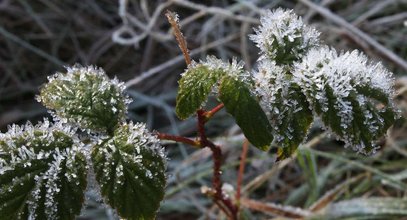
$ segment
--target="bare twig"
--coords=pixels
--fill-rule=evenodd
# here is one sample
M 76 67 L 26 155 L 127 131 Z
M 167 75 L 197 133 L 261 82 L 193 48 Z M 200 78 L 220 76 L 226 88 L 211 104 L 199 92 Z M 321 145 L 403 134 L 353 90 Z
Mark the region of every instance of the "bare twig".
M 174 31 L 174 34 L 178 43 L 179 46 L 183 54 L 187 65 L 189 65 L 191 64 L 191 60 L 187 46 L 187 43 L 180 29 L 179 23 L 179 19 L 177 14 L 173 12 L 169 11 L 167 11 L 166 16 Z
M 311 212 L 296 207 L 284 206 L 272 203 L 265 203 L 249 199 L 243 198 L 241 198 L 240 203 L 241 201 L 241 205 L 250 209 L 255 210 L 274 215 L 286 217 L 291 218 L 303 218 L 311 215 Z
M 183 54 L 168 61 L 148 70 L 148 71 L 144 72 L 132 79 L 126 82 L 126 87 L 130 87 L 135 85 L 141 82 L 145 79 L 151 77 L 156 74 L 162 71 L 163 70 L 180 63 L 184 60 Z M 200 53 L 209 49 L 213 48 L 231 41 L 237 38 L 238 37 L 237 33 L 236 35 L 229 35 L 229 36 L 222 39 L 217 40 L 201 47 L 190 51 L 190 56 L 194 56 L 200 54 Z

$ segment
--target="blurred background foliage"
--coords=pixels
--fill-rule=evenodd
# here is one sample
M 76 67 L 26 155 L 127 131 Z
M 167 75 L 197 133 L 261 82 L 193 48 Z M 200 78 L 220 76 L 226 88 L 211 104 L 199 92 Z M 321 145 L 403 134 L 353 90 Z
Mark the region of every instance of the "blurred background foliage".
M 290 8 L 303 17 L 305 22 L 316 27 L 322 34 L 323 41 L 339 50 L 359 49 L 375 60 L 380 60 L 395 73 L 397 94 L 395 100 L 405 118 L 407 106 L 407 0 L 207 0 L 203 1 L 171 0 L 119 0 L 56 1 L 46 0 L 1 0 L 0 5 L 0 130 L 5 131 L 10 123 L 23 123 L 27 120 L 34 122 L 49 116 L 46 109 L 34 100 L 40 86 L 45 82 L 47 77 L 57 71 L 64 71 L 64 66 L 76 63 L 101 67 L 112 77 L 116 76 L 127 84 L 129 94 L 135 101 L 130 105 L 129 116 L 132 120 L 146 122 L 149 128 L 174 134 L 193 136 L 195 132 L 195 120 L 179 121 L 173 113 L 178 79 L 186 66 L 164 14 L 167 9 L 179 12 L 181 25 L 193 58 L 197 60 L 211 53 L 225 60 L 234 57 L 242 58 L 248 71 L 258 57 L 258 51 L 247 35 L 253 33 L 253 27 L 258 26 L 261 9 Z M 264 153 L 250 147 L 244 181 L 244 197 L 256 200 L 262 204 L 246 202 L 244 214 L 250 219 L 287 218 L 294 213 L 306 215 L 311 218 L 324 219 L 342 218 L 351 219 L 401 219 L 407 215 L 407 125 L 402 118 L 381 142 L 382 148 L 376 155 L 369 157 L 357 155 L 348 149 L 342 149 L 343 143 L 337 141 L 321 130 L 318 121 L 314 125 L 307 142 L 302 145 L 295 157 L 275 164 L 275 152 Z M 209 199 L 201 194 L 200 187 L 211 185 L 211 167 L 210 152 L 205 150 L 196 151 L 188 146 L 167 144 L 169 158 L 167 195 L 159 214 L 159 219 L 216 219 L 221 217 Z M 243 138 L 231 117 L 222 111 L 207 126 L 209 133 L 224 151 L 224 164 L 223 180 L 232 186 L 236 186 L 237 169 Z M 94 201 L 90 192 L 87 208 L 80 219 L 115 219 L 115 214 Z M 282 204 L 277 209 L 286 210 L 290 214 L 272 211 L 273 203 Z M 207 105 L 212 106 L 217 103 L 214 97 Z M 264 204 L 267 209 L 260 209 Z

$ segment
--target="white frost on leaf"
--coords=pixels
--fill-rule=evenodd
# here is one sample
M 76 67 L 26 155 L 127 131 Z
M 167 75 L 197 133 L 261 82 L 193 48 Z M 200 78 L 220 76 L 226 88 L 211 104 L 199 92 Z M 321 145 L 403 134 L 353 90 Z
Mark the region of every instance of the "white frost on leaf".
M 374 140 L 370 143 L 359 142 L 355 140 L 354 134 L 348 130 L 354 125 L 355 104 L 351 100 L 356 98 L 358 108 L 362 109 L 365 121 L 355 123 L 363 123 L 373 135 L 377 134 L 383 125 L 383 118 L 375 112 L 382 109 L 369 109 L 365 106 L 372 102 L 371 97 L 367 97 L 360 93 L 361 88 L 373 89 L 385 94 L 385 101 L 392 109 L 393 84 L 394 80 L 391 72 L 387 70 L 379 63 L 375 64 L 368 61 L 367 57 L 357 50 L 339 54 L 333 49 L 328 47 L 312 48 L 302 60 L 294 65 L 293 81 L 299 85 L 306 96 L 308 101 L 313 107 L 319 106 L 322 114 L 335 114 L 327 111 L 335 111 L 340 118 L 340 126 L 343 131 L 342 139 L 345 141 L 347 147 L 350 146 L 358 152 L 366 153 L 365 148 L 367 144 L 374 145 Z M 334 109 L 329 109 L 329 104 L 333 98 L 327 97 L 331 93 L 334 97 L 334 104 Z M 373 90 L 369 93 L 375 93 Z
M 285 64 L 290 64 L 294 61 L 302 57 L 307 50 L 318 45 L 319 43 L 319 37 L 320 33 L 314 29 L 307 26 L 303 23 L 302 19 L 293 12 L 293 10 L 286 10 L 279 8 L 273 11 L 268 10 L 264 12 L 260 19 L 261 24 L 259 28 L 255 30 L 256 34 L 250 36 L 250 39 L 256 43 L 257 47 L 261 50 L 262 58 L 268 58 L 277 61 L 278 64 L 284 63 Z
M 135 165 L 143 172 L 145 176 L 151 179 L 159 175 L 159 172 L 164 172 L 161 169 L 159 164 L 166 161 L 166 155 L 164 149 L 161 145 L 159 139 L 148 131 L 145 124 L 129 122 L 124 124 L 117 129 L 114 136 L 103 142 L 103 146 L 99 146 L 100 150 L 99 154 L 103 155 L 104 160 L 102 177 L 100 183 L 102 187 L 106 184 L 108 184 L 113 174 L 115 181 L 115 191 L 119 185 L 122 185 L 126 179 L 123 170 L 123 166 Z M 159 156 L 162 161 L 150 161 L 142 155 L 151 154 Z M 154 169 L 147 169 L 150 165 Z M 137 175 L 133 178 L 139 178 Z M 117 160 L 119 156 L 121 160 Z M 114 170 L 111 169 L 115 166 Z
M 36 97 L 37 101 L 41 102 L 48 108 L 54 111 L 50 113 L 56 116 L 56 119 L 78 126 L 88 131 L 102 131 L 111 126 L 108 120 L 117 121 L 117 123 L 123 121 L 127 112 L 127 106 L 132 100 L 124 93 L 125 85 L 116 78 L 110 79 L 102 69 L 91 66 L 83 67 L 79 65 L 75 65 L 71 67 L 67 67 L 67 73 L 57 73 L 48 77 L 48 82 L 41 90 L 41 94 Z M 105 128 L 97 123 L 106 119 Z
M 201 60 L 198 62 L 193 61 L 189 67 L 188 68 L 188 69 L 192 69 L 197 67 L 201 65 L 207 67 L 210 71 L 219 72 L 219 71 L 226 75 L 230 76 L 236 79 L 244 81 L 248 81 L 250 78 L 250 74 L 246 71 L 244 69 L 244 63 L 243 61 L 239 61 L 238 62 L 236 58 L 233 58 L 231 62 L 226 62 L 213 56 L 209 55 L 210 56 L 207 56 L 205 60 Z
M 48 219 L 57 219 L 58 206 L 60 201 L 55 198 L 63 191 L 61 182 L 65 181 L 70 184 L 79 186 L 81 171 L 78 170 L 78 165 L 75 159 L 76 156 L 83 153 L 83 145 L 75 134 L 76 130 L 60 122 L 55 123 L 51 123 L 46 119 L 34 126 L 29 122 L 22 126 L 12 124 L 6 133 L 0 133 L 0 175 L 10 175 L 14 172 L 27 172 L 25 175 L 14 177 L 11 183 L 5 185 L 0 187 L 0 194 L 5 190 L 11 192 L 16 189 L 18 185 L 23 185 L 29 183 L 32 177 L 34 180 L 34 184 L 31 190 L 31 196 L 28 196 L 26 202 L 29 211 L 28 215 L 35 219 L 37 209 L 44 199 L 45 213 Z

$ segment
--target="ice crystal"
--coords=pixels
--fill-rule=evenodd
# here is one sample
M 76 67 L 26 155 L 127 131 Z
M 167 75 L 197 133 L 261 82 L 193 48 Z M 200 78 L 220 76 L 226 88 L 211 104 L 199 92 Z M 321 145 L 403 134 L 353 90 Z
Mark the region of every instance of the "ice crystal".
M 303 23 L 302 19 L 295 14 L 292 10 L 284 10 L 280 8 L 273 11 L 265 11 L 260 20 L 261 26 L 257 29 L 255 29 L 256 34 L 249 36 L 255 42 L 257 46 L 261 50 L 262 58 L 267 58 L 275 61 L 279 64 L 292 64 L 292 62 L 298 60 L 306 53 L 308 49 L 315 47 L 319 44 L 319 32 L 314 29 L 307 26 Z
M 0 196 L 3 202 L 0 206 L 0 214 L 4 217 L 10 217 L 23 214 L 18 211 L 28 210 L 27 215 L 34 219 L 45 217 L 48 219 L 57 219 L 59 215 L 58 212 L 65 212 L 66 217 L 72 217 L 79 214 L 83 194 L 77 192 L 84 188 L 86 171 L 84 174 L 85 163 L 82 148 L 82 144 L 76 136 L 75 130 L 59 122 L 54 124 L 45 119 L 34 127 L 30 122 L 23 126 L 14 125 L 10 126 L 8 132 L 0 135 Z M 72 202 L 76 201 L 80 203 L 75 205 L 69 210 L 62 211 L 61 209 L 66 209 L 65 205 L 59 198 L 62 194 L 66 194 L 71 186 L 77 187 L 72 195 Z M 17 213 L 12 213 L 6 208 L 10 205 L 14 204 L 13 197 L 16 193 L 19 195 L 26 193 L 24 200 L 20 200 L 20 207 L 26 207 L 15 211 Z
M 131 101 L 124 93 L 124 83 L 120 82 L 116 79 L 110 80 L 103 70 L 92 66 L 86 67 L 77 65 L 67 68 L 67 73 L 58 73 L 48 78 L 49 82 L 42 88 L 40 96 L 37 96 L 37 100 L 41 102 L 47 107 L 55 111 L 55 115 L 65 121 L 86 129 L 93 131 L 111 133 L 118 124 L 124 120 L 127 109 L 127 104 Z
M 370 63 L 365 55 L 356 50 L 349 52 L 339 54 L 333 49 L 326 47 L 322 47 L 317 49 L 311 49 L 301 62 L 295 64 L 295 70 L 293 74 L 293 79 L 301 88 L 317 115 L 321 116 L 326 126 L 332 130 L 346 142 L 346 146 L 352 146 L 357 152 L 367 153 L 374 148 L 374 141 L 383 134 L 390 125 L 385 121 L 390 121 L 394 120 L 394 115 L 391 99 L 393 95 L 393 78 L 391 72 L 387 71 L 380 63 L 376 64 Z M 379 108 L 377 104 L 383 105 Z

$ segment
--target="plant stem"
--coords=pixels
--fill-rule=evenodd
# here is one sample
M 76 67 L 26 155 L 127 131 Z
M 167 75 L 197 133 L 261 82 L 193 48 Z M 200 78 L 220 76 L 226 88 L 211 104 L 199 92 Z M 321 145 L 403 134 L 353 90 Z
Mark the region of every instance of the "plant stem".
M 178 16 L 177 14 L 173 12 L 167 11 L 166 15 L 168 20 L 172 27 L 174 31 L 174 34 L 178 43 L 179 46 L 183 54 L 187 65 L 189 65 L 191 64 L 191 60 L 187 46 L 187 43 L 180 29 L 179 24 Z
M 213 198 L 215 202 L 219 207 L 219 201 L 227 208 L 228 212 L 226 212 L 230 219 L 237 220 L 237 214 L 238 210 L 237 206 L 233 204 L 231 200 L 223 195 L 222 188 L 221 174 L 222 154 L 221 148 L 212 142 L 208 140 L 205 131 L 204 126 L 206 122 L 206 115 L 205 117 L 206 112 L 201 109 L 197 111 L 198 123 L 198 134 L 200 138 L 200 142 L 202 147 L 209 147 L 211 150 L 214 163 L 214 170 L 212 183 L 215 191 Z
M 243 144 L 242 151 L 240 158 L 240 164 L 239 169 L 237 182 L 236 197 L 237 204 L 239 207 L 240 203 L 241 191 L 241 187 L 243 179 L 244 172 L 246 159 L 249 143 L 247 139 L 246 139 Z
M 211 110 L 206 112 L 202 109 L 197 110 L 198 126 L 198 131 L 199 141 L 194 141 L 190 139 L 178 136 L 169 135 L 165 134 L 158 134 L 158 137 L 161 139 L 173 140 L 179 142 L 190 144 L 193 146 L 198 146 L 202 148 L 207 147 L 211 149 L 214 163 L 214 171 L 212 183 L 214 188 L 215 192 L 213 196 L 214 201 L 219 207 L 229 218 L 233 220 L 237 220 L 238 207 L 232 203 L 232 201 L 224 196 L 222 190 L 221 172 L 222 154 L 221 148 L 212 142 L 208 140 L 206 135 L 204 126 L 207 121 L 217 112 L 224 107 L 223 103 Z M 179 25 L 178 17 L 174 12 L 167 11 L 166 15 L 169 22 L 174 30 L 174 34 L 177 40 L 179 46 L 184 56 L 186 64 L 189 65 L 191 64 L 191 60 L 187 46 L 186 40 L 181 31 Z
M 164 140 L 171 140 L 177 142 L 186 144 L 191 145 L 197 147 L 201 147 L 201 145 L 199 141 L 190 139 L 182 136 L 172 135 L 164 133 L 156 132 L 158 138 Z
M 224 107 L 224 104 L 222 103 L 218 105 L 211 110 L 204 113 L 206 119 L 204 120 L 208 121 L 210 118 Z

